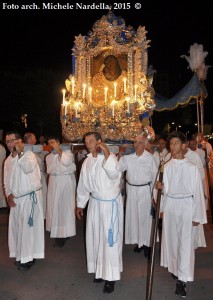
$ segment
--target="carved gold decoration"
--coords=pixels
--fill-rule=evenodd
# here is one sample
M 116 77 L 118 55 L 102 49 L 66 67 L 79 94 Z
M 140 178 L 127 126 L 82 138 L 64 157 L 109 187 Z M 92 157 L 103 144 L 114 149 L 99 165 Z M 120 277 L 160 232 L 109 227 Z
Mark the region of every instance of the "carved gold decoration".
M 80 35 L 75 37 L 74 46 L 72 50 L 73 60 L 73 74 L 69 78 L 65 80 L 66 94 L 63 94 L 63 102 L 61 108 L 61 112 L 62 136 L 68 141 L 76 141 L 81 140 L 85 132 L 90 131 L 96 131 L 100 132 L 104 140 L 132 140 L 141 130 L 143 123 L 143 118 L 147 124 L 147 116 L 151 115 L 155 107 L 154 96 L 154 90 L 152 86 L 152 79 L 147 74 L 147 50 L 150 41 L 146 39 L 146 32 L 145 27 L 139 26 L 136 32 L 131 26 L 127 27 L 123 19 L 114 15 L 110 9 L 108 14 L 95 22 L 92 29 L 87 36 Z

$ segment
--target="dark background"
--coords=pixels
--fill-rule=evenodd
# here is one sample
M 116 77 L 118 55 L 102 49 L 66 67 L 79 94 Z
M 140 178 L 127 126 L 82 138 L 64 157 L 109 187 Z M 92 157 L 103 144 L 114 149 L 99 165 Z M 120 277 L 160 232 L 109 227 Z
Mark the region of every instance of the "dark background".
M 12 129 L 18 129 L 23 133 L 27 131 L 33 131 L 38 136 L 42 134 L 47 135 L 61 135 L 60 114 L 60 107 L 62 100 L 62 91 L 65 82 L 72 70 L 72 63 L 71 51 L 74 41 L 74 37 L 80 34 L 85 35 L 91 30 L 95 21 L 107 14 L 108 10 L 24 10 L 4 10 L 1 3 L 1 38 L 0 57 L 1 61 L 0 78 L 1 85 L 0 92 L 0 128 L 5 132 Z M 157 71 L 154 77 L 154 84 L 155 91 L 165 97 L 171 97 L 189 82 L 192 76 L 192 71 L 188 68 L 188 62 L 179 56 L 184 54 L 188 56 L 189 47 L 195 43 L 201 44 L 208 53 L 205 61 L 206 65 L 212 65 L 213 41 L 213 11 L 210 6 L 211 1 L 182 1 L 144 0 L 139 2 L 142 6 L 140 10 L 134 8 L 135 1 L 131 3 L 131 10 L 113 10 L 114 15 L 123 17 L 127 26 L 132 25 L 135 30 L 141 25 L 146 27 L 148 39 L 152 40 L 148 49 L 148 64 L 153 66 Z M 194 104 L 189 106 L 171 111 L 159 112 L 154 111 L 152 118 L 152 125 L 156 132 L 160 133 L 168 123 L 176 122 L 174 126 L 181 125 L 183 130 L 195 131 L 196 115 L 196 108 Z M 210 67 L 205 84 L 209 95 L 205 100 L 204 113 L 205 111 L 204 123 L 212 125 L 213 108 L 211 104 L 213 94 L 212 71 Z M 25 128 L 21 118 L 23 114 L 27 114 L 27 128 Z M 17 4 L 29 4 L 33 1 L 13 1 Z M 92 1 L 83 1 L 84 4 L 92 4 Z M 69 1 L 61 1 L 60 5 Z M 13 2 L 7 1 L 8 6 Z M 108 0 L 104 4 L 111 4 Z M 39 4 L 38 0 L 33 2 Z

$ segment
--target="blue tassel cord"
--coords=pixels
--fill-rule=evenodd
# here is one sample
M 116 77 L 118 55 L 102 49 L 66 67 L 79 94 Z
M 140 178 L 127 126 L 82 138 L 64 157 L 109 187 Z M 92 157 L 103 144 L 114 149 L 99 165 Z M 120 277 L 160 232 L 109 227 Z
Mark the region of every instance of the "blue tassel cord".
M 30 214 L 28 221 L 28 225 L 31 227 L 33 227 L 34 220 L 33 222 L 34 210 L 35 204 L 37 204 L 37 196 L 35 191 L 30 193 L 30 197 L 32 200 L 32 206 Z
M 112 208 L 110 224 L 110 228 L 108 230 L 108 240 L 107 240 L 110 247 L 113 247 L 114 245 L 117 241 L 117 239 L 119 231 L 119 223 L 118 208 L 118 204 L 116 200 L 118 197 L 120 193 L 119 193 L 117 197 L 114 199 L 107 200 L 99 199 L 96 198 L 91 195 L 94 199 L 98 201 L 111 202 L 112 204 Z M 117 228 L 116 237 L 115 235 L 115 231 L 114 226 L 117 221 Z M 116 205 L 116 210 L 114 213 L 115 207 Z

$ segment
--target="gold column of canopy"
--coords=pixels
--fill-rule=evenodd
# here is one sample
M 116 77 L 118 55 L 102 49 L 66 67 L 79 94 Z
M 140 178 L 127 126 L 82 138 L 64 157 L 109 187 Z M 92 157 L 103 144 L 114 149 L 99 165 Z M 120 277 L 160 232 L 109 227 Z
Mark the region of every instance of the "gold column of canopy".
M 154 94 L 154 90 L 152 86 L 152 76 L 147 76 L 147 49 L 150 41 L 146 39 L 146 32 L 145 27 L 139 26 L 136 32 L 131 26 L 127 27 L 123 19 L 114 15 L 110 9 L 109 13 L 94 23 L 92 30 L 85 36 L 80 35 L 75 37 L 74 46 L 72 50 L 73 60 L 73 72 L 65 82 L 66 89 L 63 90 L 63 102 L 61 106 L 61 113 L 62 135 L 66 141 L 80 141 L 86 131 L 96 131 L 100 132 L 104 140 L 111 140 L 116 141 L 127 140 L 131 140 L 141 131 L 141 127 L 149 124 L 149 117 L 152 113 L 155 107 Z

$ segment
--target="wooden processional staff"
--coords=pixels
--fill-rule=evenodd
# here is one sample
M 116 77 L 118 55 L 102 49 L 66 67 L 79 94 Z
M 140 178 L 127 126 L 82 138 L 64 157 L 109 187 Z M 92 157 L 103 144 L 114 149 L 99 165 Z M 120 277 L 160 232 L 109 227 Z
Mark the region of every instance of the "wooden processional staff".
M 153 220 L 151 238 L 151 256 L 148 265 L 147 283 L 146 290 L 146 300 L 151 300 L 152 290 L 153 282 L 154 268 L 154 264 L 156 247 L 157 233 L 158 229 L 159 215 L 160 211 L 161 191 L 163 190 L 159 189 L 158 190 L 157 195 L 156 208 L 155 213 L 155 217 Z M 163 181 L 163 174 L 164 164 L 164 160 L 162 157 L 160 164 L 159 173 L 159 178 L 158 180 L 161 184 Z

